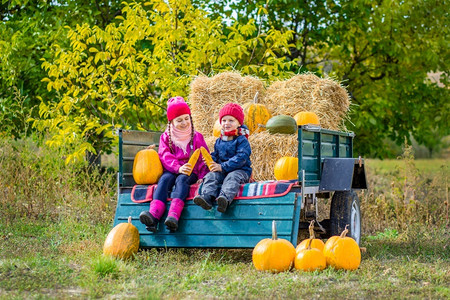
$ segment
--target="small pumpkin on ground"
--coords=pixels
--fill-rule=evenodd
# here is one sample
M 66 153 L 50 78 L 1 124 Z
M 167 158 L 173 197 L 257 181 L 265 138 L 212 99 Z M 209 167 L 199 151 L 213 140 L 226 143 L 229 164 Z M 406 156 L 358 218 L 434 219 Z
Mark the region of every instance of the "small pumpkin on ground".
M 264 127 L 265 127 L 268 132 L 272 134 L 280 133 L 283 134 L 294 134 L 298 131 L 298 126 L 296 121 L 293 117 L 285 115 L 278 115 L 269 119 Z
M 313 239 L 307 239 L 307 244 L 306 248 L 302 248 L 301 250 L 297 252 L 295 259 L 295 268 L 299 270 L 305 271 L 309 271 L 322 270 L 326 268 L 326 260 L 324 255 L 322 251 L 316 248 L 312 248 L 312 243 Z
M 296 248 L 297 255 L 301 250 L 302 250 L 307 248 L 309 244 L 311 248 L 315 248 L 323 252 L 324 247 L 324 243 L 321 239 L 317 239 L 315 238 L 314 229 L 314 221 L 313 219 L 310 223 L 309 228 L 310 238 L 308 239 L 303 240 Z
M 317 115 L 313 112 L 306 111 L 302 111 L 302 112 L 297 113 L 294 117 L 297 123 L 297 125 L 304 125 L 309 124 L 316 125 L 320 125 L 319 119 Z
M 128 223 L 121 223 L 115 226 L 108 234 L 103 247 L 103 251 L 104 255 L 109 255 L 117 258 L 126 259 L 138 252 L 139 246 L 139 234 L 138 230 L 131 222 L 131 215 L 128 219 Z
M 274 175 L 277 181 L 278 180 L 291 180 L 298 179 L 298 158 L 296 157 L 283 157 L 279 159 L 278 159 L 274 167 Z
M 294 262 L 295 254 L 295 249 L 293 245 L 288 240 L 284 239 L 278 239 L 277 234 L 275 220 L 272 223 L 272 238 L 263 239 L 257 244 L 253 250 L 252 255 L 252 260 L 254 265 L 257 270 L 265 271 L 269 271 L 275 273 L 281 272 L 285 271 L 290 270 Z
M 337 269 L 354 270 L 358 268 L 360 264 L 361 260 L 361 251 L 358 245 L 354 239 L 345 235 L 348 233 L 347 225 L 344 230 L 340 236 L 334 236 L 329 239 L 325 244 L 324 249 L 324 253 L 326 260 L 327 264 Z
M 271 114 L 266 106 L 263 104 L 258 103 L 258 92 L 255 96 L 253 101 L 243 104 L 243 109 L 245 117 L 244 120 L 244 124 L 249 128 L 250 134 L 260 132 L 265 129 L 259 125 L 265 125 L 270 118 L 271 118 Z
M 136 184 L 152 184 L 157 183 L 159 179 L 163 173 L 163 167 L 158 155 L 158 154 L 154 149 L 155 145 L 151 145 L 145 149 L 138 151 L 134 159 L 132 173 Z

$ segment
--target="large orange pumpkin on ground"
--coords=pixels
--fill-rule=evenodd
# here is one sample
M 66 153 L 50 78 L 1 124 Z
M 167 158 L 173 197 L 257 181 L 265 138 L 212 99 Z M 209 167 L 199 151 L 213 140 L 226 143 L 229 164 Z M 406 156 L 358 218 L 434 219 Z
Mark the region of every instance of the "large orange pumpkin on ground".
M 134 159 L 132 174 L 136 184 L 156 184 L 163 173 L 163 167 L 160 160 L 157 152 L 152 148 L 155 146 L 150 146 L 147 148 L 142 150 L 137 153 Z
M 345 235 L 348 233 L 347 225 L 345 229 L 340 236 L 333 237 L 328 240 L 325 244 L 324 249 L 324 253 L 326 260 L 327 264 L 337 269 L 354 270 L 358 268 L 361 262 L 361 251 L 358 245 L 354 239 Z
M 278 239 L 277 234 L 275 220 L 272 223 L 272 238 L 263 239 L 257 244 L 253 250 L 252 256 L 253 264 L 257 270 L 268 271 L 275 273 L 281 272 L 285 271 L 290 270 L 294 262 L 295 254 L 295 249 L 291 242 L 285 239 Z
M 326 260 L 324 255 L 322 251 L 316 248 L 312 248 L 311 244 L 312 244 L 313 239 L 307 239 L 306 241 L 308 242 L 306 247 L 297 252 L 295 259 L 295 268 L 299 270 L 306 271 L 322 270 L 326 268 Z
M 138 230 L 131 222 L 131 215 L 128 219 L 128 223 L 121 223 L 115 226 L 108 234 L 103 247 L 103 253 L 117 258 L 126 259 L 137 252 L 139 248 L 139 234 Z

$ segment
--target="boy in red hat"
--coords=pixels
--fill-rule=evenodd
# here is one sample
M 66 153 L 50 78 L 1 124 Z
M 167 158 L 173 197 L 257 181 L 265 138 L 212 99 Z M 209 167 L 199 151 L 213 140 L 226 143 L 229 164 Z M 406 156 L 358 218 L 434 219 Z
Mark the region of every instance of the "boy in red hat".
M 202 146 L 206 149 L 208 149 L 205 141 L 201 133 L 195 131 L 192 121 L 191 112 L 189 107 L 182 97 L 178 96 L 169 99 L 167 105 L 167 112 L 168 124 L 167 128 L 160 138 L 158 152 L 164 171 L 159 180 L 151 202 L 149 211 L 143 211 L 140 215 L 140 222 L 146 225 L 147 230 L 153 232 L 157 232 L 157 225 L 165 210 L 170 190 L 172 199 L 167 218 L 166 217 L 165 224 L 170 231 L 176 231 L 178 228 L 178 221 L 188 195 L 190 186 L 194 183 L 203 178 L 208 171 L 207 167 L 203 161 L 199 161 L 195 166 L 191 166 L 188 161 L 193 152 Z M 191 170 L 191 174 L 187 175 Z
M 240 185 L 249 182 L 252 171 L 250 158 L 251 152 L 251 148 L 248 139 L 249 130 L 244 124 L 244 114 L 243 109 L 239 104 L 233 103 L 228 103 L 220 110 L 219 115 L 221 126 L 221 135 L 216 141 L 211 156 L 214 161 L 209 173 L 204 177 L 201 193 L 194 198 L 194 203 L 206 210 L 211 210 L 214 198 L 217 202 L 217 211 L 224 213 L 239 191 Z

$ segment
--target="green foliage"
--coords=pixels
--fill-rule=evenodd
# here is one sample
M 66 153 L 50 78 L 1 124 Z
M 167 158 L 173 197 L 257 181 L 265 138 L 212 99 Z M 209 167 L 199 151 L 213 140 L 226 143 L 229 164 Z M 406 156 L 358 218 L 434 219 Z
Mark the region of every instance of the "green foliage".
M 268 13 L 263 26 L 284 30 L 289 29 L 295 32 L 290 42 L 296 46 L 289 54 L 290 59 L 296 60 L 301 68 L 315 72 L 322 76 L 329 75 L 342 81 L 349 91 L 352 97 L 351 113 L 347 128 L 356 133 L 355 152 L 367 156 L 385 157 L 389 155 L 381 141 L 386 138 L 393 140 L 400 146 L 405 138 L 413 137 L 432 151 L 439 150 L 442 145 L 442 137 L 450 134 L 450 108 L 448 82 L 449 78 L 448 51 L 449 29 L 447 25 L 447 1 L 423 0 L 400 1 L 394 0 L 371 1 L 363 0 L 326 1 L 262 0 L 248 2 L 230 1 L 195 1 L 199 3 L 207 3 L 217 15 L 224 15 L 236 18 L 237 22 L 244 24 L 263 7 Z M 429 80 L 428 73 L 440 71 L 440 85 Z
M 227 28 L 228 34 L 224 35 L 224 27 L 219 20 L 210 20 L 204 11 L 194 8 L 189 1 L 155 1 L 146 2 L 146 9 L 139 4 L 125 4 L 117 24 L 110 24 L 104 29 L 84 23 L 70 29 L 68 35 L 71 49 L 58 48 L 54 60 L 44 60 L 43 67 L 48 73 L 48 78 L 43 79 L 47 84 L 47 90 L 56 92 L 56 101 L 40 104 L 40 118 L 34 120 L 34 126 L 40 130 L 48 130 L 53 134 L 49 144 L 55 146 L 85 141 L 78 145 L 76 152 L 67 157 L 67 161 L 81 159 L 86 151 L 96 152 L 100 149 L 110 150 L 114 139 L 112 128 L 117 128 L 153 130 L 162 128 L 165 122 L 165 103 L 168 98 L 175 95 L 187 96 L 192 76 L 231 69 L 237 64 L 242 64 L 242 71 L 270 78 L 276 77 L 291 66 L 291 62 L 275 54 L 288 52 L 288 40 L 291 34 L 270 30 L 266 33 L 258 32 L 255 22 L 243 25 L 237 23 Z

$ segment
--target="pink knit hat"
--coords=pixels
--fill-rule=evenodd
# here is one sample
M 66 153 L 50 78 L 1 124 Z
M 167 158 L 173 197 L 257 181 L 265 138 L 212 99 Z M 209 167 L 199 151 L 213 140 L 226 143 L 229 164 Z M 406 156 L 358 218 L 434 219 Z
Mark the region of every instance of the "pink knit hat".
M 227 115 L 230 115 L 237 119 L 241 126 L 242 125 L 244 124 L 244 114 L 243 109 L 239 104 L 235 103 L 228 103 L 221 109 L 219 113 L 220 121 L 221 123 L 222 118 Z
M 176 118 L 181 115 L 186 114 L 192 114 L 188 105 L 185 101 L 183 97 L 179 96 L 177 96 L 169 99 L 167 103 L 167 115 L 168 121 L 170 121 Z

